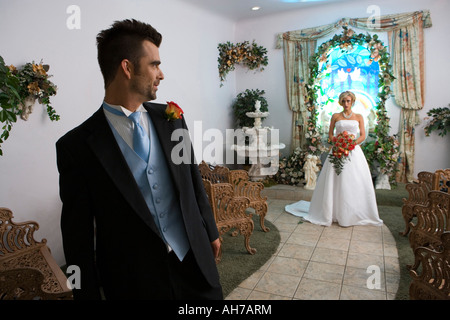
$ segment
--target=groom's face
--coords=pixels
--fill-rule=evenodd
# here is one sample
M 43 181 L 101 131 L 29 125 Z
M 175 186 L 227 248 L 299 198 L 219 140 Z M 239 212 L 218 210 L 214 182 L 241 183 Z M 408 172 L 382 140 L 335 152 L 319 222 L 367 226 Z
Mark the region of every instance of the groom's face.
M 133 76 L 131 79 L 131 89 L 137 94 L 141 96 L 143 101 L 156 100 L 156 94 L 160 81 L 164 79 L 164 76 L 160 68 L 160 64 L 161 64 L 158 47 L 149 41 L 144 39 L 142 47 L 142 56 L 139 61 L 139 65 L 134 68 Z

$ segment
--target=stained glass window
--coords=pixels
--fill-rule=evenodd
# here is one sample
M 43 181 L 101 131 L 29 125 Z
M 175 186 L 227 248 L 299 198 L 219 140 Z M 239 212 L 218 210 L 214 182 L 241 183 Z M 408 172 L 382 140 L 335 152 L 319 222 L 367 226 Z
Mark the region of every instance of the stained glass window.
M 354 45 L 353 48 L 343 50 L 338 46 L 331 48 L 328 54 L 328 59 L 324 59 L 320 58 L 319 65 L 320 72 L 318 78 L 320 82 L 320 88 L 317 93 L 318 96 L 317 101 L 318 104 L 320 131 L 324 137 L 328 137 L 329 124 L 333 113 L 341 112 L 342 108 L 339 104 L 339 95 L 344 91 L 351 90 L 356 96 L 356 101 L 352 110 L 356 113 L 362 114 L 366 123 L 366 131 L 372 131 L 376 124 L 376 114 L 375 110 L 378 100 L 377 96 L 379 91 L 378 84 L 380 68 L 378 62 L 370 60 L 370 52 L 365 46 L 359 45 Z

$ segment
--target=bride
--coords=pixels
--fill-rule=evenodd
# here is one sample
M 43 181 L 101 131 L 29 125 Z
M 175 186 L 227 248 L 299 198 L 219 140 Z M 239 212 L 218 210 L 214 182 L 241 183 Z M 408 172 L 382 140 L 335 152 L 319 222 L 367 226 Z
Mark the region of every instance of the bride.
M 319 176 L 310 204 L 302 201 L 286 206 L 286 211 L 303 218 L 311 223 L 328 226 L 335 222 L 344 227 L 356 225 L 382 225 L 383 221 L 379 218 L 374 188 L 369 168 L 363 152 L 359 144 L 363 142 L 365 138 L 364 120 L 362 116 L 351 111 L 356 99 L 354 93 L 346 91 L 339 95 L 339 103 L 343 108 L 342 112 L 333 114 L 330 122 L 329 139 L 332 140 L 335 128 L 337 135 L 345 130 L 356 137 L 359 129 L 359 136 L 356 141 L 357 145 L 344 163 L 342 172 L 338 175 L 327 157 Z

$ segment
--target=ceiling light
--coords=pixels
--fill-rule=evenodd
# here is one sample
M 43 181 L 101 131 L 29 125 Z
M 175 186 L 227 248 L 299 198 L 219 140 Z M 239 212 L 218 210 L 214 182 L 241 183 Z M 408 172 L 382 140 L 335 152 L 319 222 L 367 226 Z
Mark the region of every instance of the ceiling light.
M 256 6 L 251 8 L 253 9 L 251 10 L 256 11 L 261 9 L 261 7 Z

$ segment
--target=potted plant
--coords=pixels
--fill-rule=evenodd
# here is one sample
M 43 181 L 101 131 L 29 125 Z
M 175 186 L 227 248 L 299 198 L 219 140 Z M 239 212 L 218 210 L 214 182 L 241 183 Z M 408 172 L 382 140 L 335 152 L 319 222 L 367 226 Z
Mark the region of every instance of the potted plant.
M 261 105 L 259 110 L 262 112 L 268 112 L 268 105 L 267 101 L 263 95 L 265 94 L 265 90 L 253 89 L 246 89 L 245 91 L 238 94 L 232 106 L 234 114 L 235 119 L 235 123 L 237 127 L 253 127 L 254 119 L 247 117 L 246 113 L 255 111 L 255 104 L 258 99 Z

